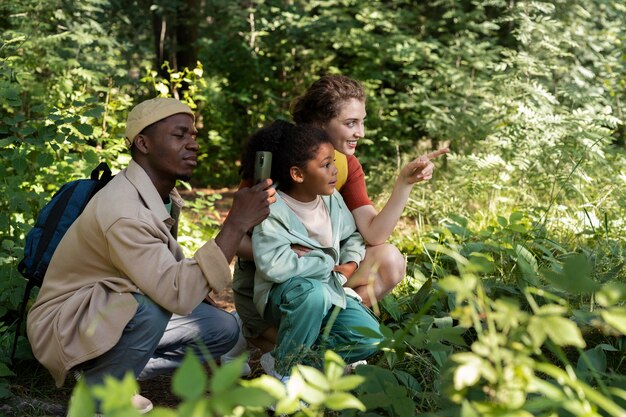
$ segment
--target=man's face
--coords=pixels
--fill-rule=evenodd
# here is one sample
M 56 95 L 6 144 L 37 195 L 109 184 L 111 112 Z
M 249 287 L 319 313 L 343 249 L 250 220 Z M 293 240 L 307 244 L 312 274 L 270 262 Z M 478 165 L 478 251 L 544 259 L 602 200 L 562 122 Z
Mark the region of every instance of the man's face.
M 188 181 L 191 177 L 193 171 L 197 164 L 197 157 L 198 145 L 196 141 L 197 130 L 195 128 L 193 119 L 189 114 L 181 113 L 166 118 L 158 122 L 145 134 L 149 148 L 148 158 L 152 173 L 162 180 L 179 180 Z

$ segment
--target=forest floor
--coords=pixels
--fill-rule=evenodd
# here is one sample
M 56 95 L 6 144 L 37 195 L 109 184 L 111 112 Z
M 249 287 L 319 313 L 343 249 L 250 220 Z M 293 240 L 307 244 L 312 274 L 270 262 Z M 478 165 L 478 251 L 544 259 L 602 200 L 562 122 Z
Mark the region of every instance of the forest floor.
M 74 381 L 68 377 L 63 388 L 56 388 L 53 380 L 48 371 L 35 361 L 31 360 L 18 364 L 15 368 L 19 370 L 10 387 L 14 397 L 5 404 L 0 404 L 0 416 L 40 416 L 61 417 L 66 415 Z M 140 383 L 141 394 L 151 400 L 155 406 L 174 408 L 178 405 L 179 400 L 171 391 L 171 381 L 172 375 L 168 374 Z M 214 190 L 208 189 L 181 190 L 181 196 L 185 199 L 191 198 L 198 192 L 209 194 L 219 193 L 223 197 L 214 203 L 219 213 L 219 222 L 224 220 L 232 203 L 232 196 L 235 190 L 229 189 Z M 212 293 L 211 297 L 220 308 L 230 312 L 234 310 L 232 286 L 218 294 Z M 259 360 L 261 353 L 258 349 L 252 348 L 249 362 L 252 372 L 249 378 L 254 378 L 263 373 Z M 211 372 L 207 365 L 207 374 Z

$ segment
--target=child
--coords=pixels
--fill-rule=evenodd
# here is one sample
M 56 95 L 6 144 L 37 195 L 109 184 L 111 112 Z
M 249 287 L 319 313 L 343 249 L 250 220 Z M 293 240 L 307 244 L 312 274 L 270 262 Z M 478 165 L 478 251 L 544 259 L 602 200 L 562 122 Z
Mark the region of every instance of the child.
M 320 364 L 320 347 L 334 349 L 348 363 L 362 360 L 373 354 L 380 339 L 362 336 L 355 327 L 368 328 L 377 333 L 378 323 L 370 311 L 361 304 L 353 290 L 343 286 L 358 267 L 365 254 L 364 241 L 358 232 L 353 218 L 339 194 L 334 192 L 337 170 L 333 162 L 334 148 L 328 136 L 323 130 L 307 125 L 299 126 L 283 121 L 278 121 L 257 132 L 250 140 L 242 168 L 244 178 L 251 177 L 256 151 L 263 150 L 273 152 L 271 178 L 278 188 L 277 201 L 271 207 L 270 216 L 253 230 L 252 245 L 256 267 L 253 302 L 262 317 L 278 327 L 277 345 L 273 353 L 278 373 L 285 375 L 294 363 Z M 321 335 L 322 329 L 328 325 L 332 326 L 325 341 Z M 334 308 L 340 311 L 332 318 Z M 308 248 L 301 252 L 300 247 Z

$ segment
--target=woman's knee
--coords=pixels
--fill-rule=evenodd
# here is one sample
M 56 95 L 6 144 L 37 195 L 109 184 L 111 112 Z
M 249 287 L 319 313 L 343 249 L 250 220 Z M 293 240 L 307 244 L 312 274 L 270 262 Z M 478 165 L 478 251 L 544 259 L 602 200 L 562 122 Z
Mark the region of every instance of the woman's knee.
M 367 252 L 366 259 L 378 268 L 378 274 L 388 286 L 392 288 L 400 282 L 401 282 L 405 275 L 406 271 L 406 261 L 404 255 L 394 246 L 388 243 L 387 243 L 373 247 L 368 247 Z

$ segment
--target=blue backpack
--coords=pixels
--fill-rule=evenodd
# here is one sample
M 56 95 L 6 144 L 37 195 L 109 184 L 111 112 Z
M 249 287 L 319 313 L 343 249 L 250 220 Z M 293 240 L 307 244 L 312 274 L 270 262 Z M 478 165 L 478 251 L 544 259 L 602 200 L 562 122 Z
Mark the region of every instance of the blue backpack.
M 28 280 L 20 308 L 11 358 L 13 357 L 16 349 L 18 336 L 31 290 L 42 285 L 47 268 L 57 246 L 68 229 L 81 213 L 91 198 L 111 180 L 112 176 L 111 171 L 106 163 L 102 162 L 92 171 L 89 179 L 79 179 L 64 184 L 46 205 L 39 212 L 35 225 L 28 233 L 25 241 L 24 256 L 18 265 L 19 272 Z

